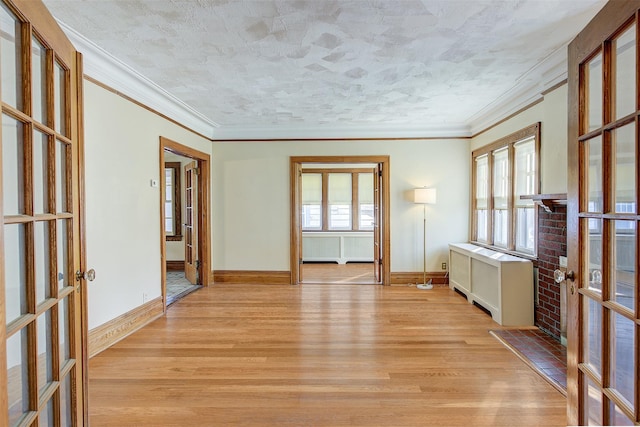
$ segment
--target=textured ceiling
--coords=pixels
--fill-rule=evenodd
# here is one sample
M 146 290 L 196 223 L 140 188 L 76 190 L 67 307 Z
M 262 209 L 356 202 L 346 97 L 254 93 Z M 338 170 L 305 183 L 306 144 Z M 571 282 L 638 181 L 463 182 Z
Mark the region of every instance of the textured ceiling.
M 164 0 L 43 0 L 55 17 L 115 57 L 224 128 L 391 126 L 436 126 L 465 124 L 477 113 L 512 88 L 524 74 L 568 42 L 604 4 L 606 0 L 434 0 L 358 1 L 314 0 L 308 1 Z

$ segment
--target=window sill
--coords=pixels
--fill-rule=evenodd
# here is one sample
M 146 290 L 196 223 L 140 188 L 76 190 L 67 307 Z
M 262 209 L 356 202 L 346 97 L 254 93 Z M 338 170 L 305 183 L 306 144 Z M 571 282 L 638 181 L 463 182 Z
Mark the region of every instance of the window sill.
M 520 199 L 525 200 L 532 200 L 537 205 L 543 208 L 548 213 L 554 212 L 555 206 L 567 204 L 567 193 L 559 193 L 557 194 L 547 194 L 525 195 L 520 196 Z
M 469 242 L 473 244 L 485 248 L 498 252 L 529 260 L 537 262 L 538 260 L 537 254 L 531 254 L 520 252 L 514 251 L 499 247 L 480 242 L 474 241 Z

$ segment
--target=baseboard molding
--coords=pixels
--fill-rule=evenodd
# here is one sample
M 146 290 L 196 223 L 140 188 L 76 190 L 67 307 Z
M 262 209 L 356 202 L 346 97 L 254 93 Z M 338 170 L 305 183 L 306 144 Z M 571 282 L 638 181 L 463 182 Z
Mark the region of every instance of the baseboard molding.
M 158 297 L 97 327 L 90 330 L 88 334 L 88 349 L 90 358 L 105 350 L 119 341 L 163 315 L 163 304 L 162 297 Z
M 184 267 L 185 263 L 184 261 L 166 261 L 166 271 L 184 271 Z
M 391 286 L 404 286 L 413 285 L 423 282 L 423 272 L 391 272 Z M 426 279 L 427 281 L 431 279 L 434 286 L 448 286 L 449 281 L 447 272 L 426 272 Z
M 217 270 L 212 272 L 213 284 L 244 284 L 277 285 L 286 285 L 291 284 L 291 275 L 290 271 L 256 271 L 234 270 Z

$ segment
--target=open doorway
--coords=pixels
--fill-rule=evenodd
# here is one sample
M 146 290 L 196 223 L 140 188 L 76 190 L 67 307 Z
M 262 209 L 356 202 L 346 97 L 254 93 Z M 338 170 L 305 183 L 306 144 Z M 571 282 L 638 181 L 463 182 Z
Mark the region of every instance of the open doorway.
M 389 284 L 390 271 L 389 262 L 390 247 L 388 215 L 389 210 L 388 179 L 389 156 L 357 156 L 339 157 L 323 156 L 319 157 L 291 157 L 291 198 L 292 202 L 291 265 L 293 284 L 312 283 Z
M 209 201 L 209 156 L 206 154 L 161 137 L 160 157 L 161 163 L 161 182 L 162 264 L 162 291 L 165 307 L 194 291 L 209 284 L 209 260 L 210 248 L 208 211 Z

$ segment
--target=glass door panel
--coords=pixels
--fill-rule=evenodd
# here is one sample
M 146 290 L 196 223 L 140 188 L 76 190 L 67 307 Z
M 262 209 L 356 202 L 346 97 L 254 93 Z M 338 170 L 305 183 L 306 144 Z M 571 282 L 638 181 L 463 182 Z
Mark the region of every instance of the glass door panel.
M 582 224 L 586 224 L 588 228 L 588 234 L 585 249 L 584 247 L 585 259 L 589 261 L 585 263 L 585 270 L 583 275 L 585 282 L 583 286 L 598 293 L 602 293 L 602 252 L 603 220 L 595 218 L 584 219 Z
M 633 322 L 627 318 L 613 311 L 612 316 L 610 338 L 611 336 L 611 364 L 610 368 L 611 372 L 610 387 L 618 393 L 624 400 L 628 407 L 633 410 L 634 404 L 634 373 L 635 345 L 635 334 Z
M 29 412 L 29 373 L 28 350 L 27 329 L 23 328 L 20 332 L 15 334 L 8 338 L 6 343 L 7 359 L 7 368 L 9 419 L 9 425 L 15 425 L 25 414 Z
M 64 67 L 56 60 L 54 67 L 54 106 L 55 110 L 54 121 L 54 128 L 60 135 L 68 136 L 67 131 L 67 125 L 66 121 L 68 114 L 66 110 L 67 100 L 67 94 L 68 86 L 66 82 L 66 78 L 68 74 Z
M 17 215 L 25 213 L 24 196 L 25 156 L 23 142 L 23 127 L 22 123 L 6 115 L 2 115 L 2 164 L 3 186 L 3 207 L 4 215 Z
M 613 67 L 615 71 L 615 77 L 612 82 L 615 87 L 615 100 L 614 104 L 615 114 L 615 118 L 619 119 L 636 111 L 636 25 L 631 25 L 628 29 L 623 32 L 618 38 L 613 41 L 612 55 L 613 59 Z
M 584 363 L 590 368 L 599 381 L 601 379 L 602 371 L 602 332 L 601 328 L 602 318 L 602 308 L 596 301 L 585 297 L 584 310 L 583 317 L 585 326 L 583 340 L 583 345 Z
M 35 255 L 35 276 L 36 302 L 38 305 L 52 297 L 50 279 L 50 273 L 49 232 L 49 223 L 45 221 L 39 221 L 35 223 Z
M 616 213 L 637 213 L 636 201 L 637 195 L 635 176 L 636 170 L 635 147 L 636 149 L 635 139 L 636 129 L 634 123 L 617 129 L 612 132 L 612 142 L 613 146 L 612 165 L 614 181 L 614 208 Z
M 636 267 L 635 263 L 637 251 L 636 244 L 637 246 L 636 221 L 614 221 L 612 226 L 613 230 L 611 234 L 613 239 L 612 246 L 612 271 L 610 299 L 634 312 L 636 297 Z
M 19 110 L 23 110 L 22 79 L 22 58 L 21 23 L 9 9 L 4 4 L 0 4 L 0 52 L 2 53 L 0 67 L 2 101 L 6 103 L 10 106 Z
M 45 390 L 54 380 L 53 366 L 52 339 L 52 330 L 51 309 L 38 316 L 36 325 L 37 333 L 37 339 L 38 355 L 37 359 L 38 379 L 38 384 L 39 396 L 42 396 Z
M 586 106 L 587 111 L 584 117 L 587 131 L 591 131 L 602 127 L 603 105 L 603 93 L 602 89 L 603 71 L 602 54 L 598 53 L 585 67 L 585 79 L 587 99 Z
M 586 163 L 588 166 L 588 174 L 587 187 L 586 191 L 588 195 L 588 201 L 587 212 L 603 212 L 603 195 L 602 158 L 603 160 L 602 153 L 603 148 L 602 137 L 599 136 L 588 141 L 587 140 L 585 154 L 586 152 Z
M 35 120 L 43 124 L 47 124 L 47 55 L 45 47 L 34 37 L 32 39 L 32 83 L 31 87 L 32 93 L 32 115 Z
M 47 135 L 38 131 L 34 131 L 33 136 L 33 173 L 34 213 L 37 214 L 49 213 L 49 160 L 49 139 Z
M 24 224 L 13 224 L 6 225 L 4 230 L 5 274 L 5 293 L 6 323 L 9 324 L 28 312 L 27 301 L 26 262 L 26 252 L 25 229 Z

